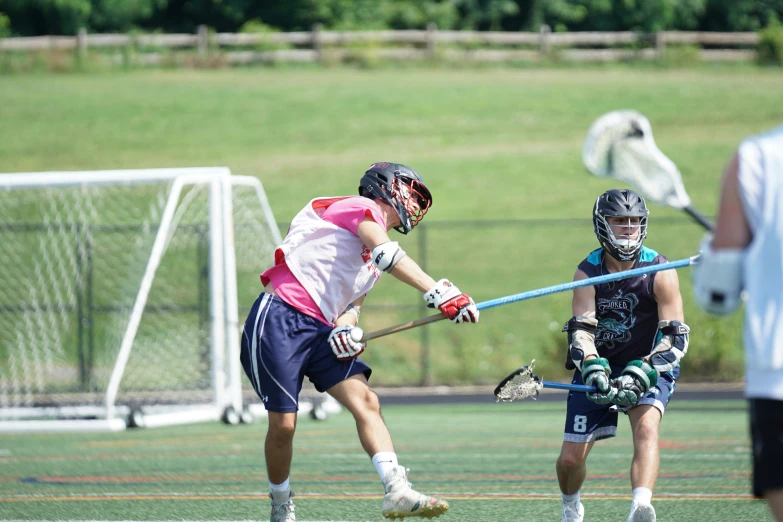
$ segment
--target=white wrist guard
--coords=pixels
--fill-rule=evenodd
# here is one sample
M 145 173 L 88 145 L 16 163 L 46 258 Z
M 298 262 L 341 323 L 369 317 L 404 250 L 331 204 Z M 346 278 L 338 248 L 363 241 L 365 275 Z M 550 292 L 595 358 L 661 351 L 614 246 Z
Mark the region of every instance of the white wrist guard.
M 355 317 L 356 321 L 356 325 L 358 325 L 360 314 L 360 309 L 353 304 L 349 304 L 346 308 L 342 313 L 341 315 L 350 314 L 351 314 Z
M 686 324 L 679 321 L 673 321 L 663 320 L 658 322 L 658 331 L 661 337 L 648 358 L 650 364 L 659 374 L 665 372 L 670 371 L 679 365 L 680 360 L 684 357 L 688 350 L 690 328 Z
M 372 261 L 378 269 L 389 274 L 394 267 L 402 258 L 406 256 L 406 252 L 399 246 L 398 242 L 390 241 L 376 246 L 372 251 Z
M 591 355 L 598 357 L 598 353 L 595 344 L 595 336 L 598 323 L 597 319 L 591 317 L 577 316 L 569 320 L 566 324 L 564 330 L 568 332 L 569 350 L 571 358 L 574 364 L 581 373 L 582 366 L 586 358 Z
M 693 266 L 692 277 L 695 298 L 698 305 L 707 312 L 717 315 L 726 315 L 735 311 L 740 306 L 743 283 L 743 267 L 745 255 L 745 251 L 740 249 L 723 249 L 714 251 L 711 246 L 711 235 L 707 234 L 702 241 L 700 260 Z

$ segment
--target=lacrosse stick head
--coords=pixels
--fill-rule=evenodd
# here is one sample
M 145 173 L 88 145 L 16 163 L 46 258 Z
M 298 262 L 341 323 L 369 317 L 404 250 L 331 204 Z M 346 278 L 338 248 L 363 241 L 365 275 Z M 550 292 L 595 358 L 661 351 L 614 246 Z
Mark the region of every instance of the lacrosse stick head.
M 654 140 L 650 124 L 647 118 L 637 111 L 626 110 L 607 113 L 596 120 L 588 130 L 583 149 L 583 162 L 588 171 L 597 176 L 617 179 L 636 187 L 643 196 L 658 203 L 680 209 L 690 206 L 691 201 L 684 187 L 680 173 L 675 164 L 659 150 Z
M 518 399 L 522 399 L 530 397 L 537 399 L 543 386 L 538 376 L 533 373 L 535 361 L 534 359 L 529 366 L 523 366 L 513 372 L 500 382 L 494 391 L 496 402 L 511 402 Z

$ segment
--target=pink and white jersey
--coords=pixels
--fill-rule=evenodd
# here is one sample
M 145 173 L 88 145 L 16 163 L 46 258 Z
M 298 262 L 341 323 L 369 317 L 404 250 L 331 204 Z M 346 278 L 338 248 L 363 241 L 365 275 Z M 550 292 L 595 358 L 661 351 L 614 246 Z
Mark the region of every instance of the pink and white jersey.
M 359 224 L 368 216 L 385 229 L 386 225 L 377 202 L 357 195 L 348 197 L 316 198 L 295 216 L 283 243 L 275 252 L 275 266 L 261 274 L 261 280 L 264 287 L 271 281 L 277 295 L 284 301 L 303 313 L 332 325 L 349 304 L 368 292 L 380 277 L 381 273 L 371 261 L 371 253 L 356 233 Z

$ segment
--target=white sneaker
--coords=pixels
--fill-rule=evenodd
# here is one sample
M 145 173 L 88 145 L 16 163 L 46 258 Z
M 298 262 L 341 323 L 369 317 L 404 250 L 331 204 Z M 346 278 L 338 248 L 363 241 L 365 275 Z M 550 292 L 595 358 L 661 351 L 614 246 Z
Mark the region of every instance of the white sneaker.
M 382 503 L 382 516 L 391 519 L 410 517 L 420 517 L 431 518 L 440 516 L 448 510 L 449 506 L 447 502 L 440 499 L 422 494 L 412 489 L 412 485 L 407 481 L 407 470 L 401 466 L 396 466 L 389 471 L 383 481 L 386 493 Z
M 573 505 L 563 502 L 563 510 L 561 522 L 583 522 L 584 518 L 584 508 L 581 502 L 576 506 L 576 510 Z
M 291 491 L 288 498 L 285 502 L 279 503 L 276 502 L 270 492 L 271 505 L 272 503 L 270 518 L 270 522 L 296 522 L 295 512 L 294 514 L 295 508 L 292 498 L 294 497 L 294 492 Z
M 647 504 L 641 505 L 633 503 L 627 522 L 656 522 L 656 514 L 652 504 Z

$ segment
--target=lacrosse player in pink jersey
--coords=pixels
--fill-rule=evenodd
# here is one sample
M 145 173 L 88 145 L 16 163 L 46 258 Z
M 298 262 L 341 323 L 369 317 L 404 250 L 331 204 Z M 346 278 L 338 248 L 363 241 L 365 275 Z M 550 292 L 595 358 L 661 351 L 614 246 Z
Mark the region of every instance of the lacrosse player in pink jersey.
M 448 509 L 448 502 L 414 491 L 407 479 L 407 470 L 398 464 L 390 434 L 381 416 L 378 397 L 367 385 L 372 369 L 358 357 L 366 347 L 356 330 L 362 304 L 367 294 L 384 272 L 421 291 L 429 307 L 437 308 L 454 323 L 478 322 L 479 312 L 473 300 L 446 279 L 435 281 L 419 267 L 387 233 L 391 228 L 406 235 L 420 222 L 432 204 L 432 197 L 419 174 L 407 166 L 391 163 L 374 163 L 360 180 L 359 196 L 316 198 L 296 215 L 282 245 L 275 251 L 275 265 L 260 276 L 265 290 L 255 302 L 245 323 L 242 339 L 241 360 L 246 373 L 269 413 L 269 424 L 265 444 L 265 453 L 272 505 L 271 522 L 295 521 L 293 497 L 289 481 L 299 397 L 304 377 L 308 377 L 319 391 L 328 393 L 342 404 L 354 417 L 362 447 L 371 458 L 385 488 L 381 514 L 386 518 L 437 517 Z

